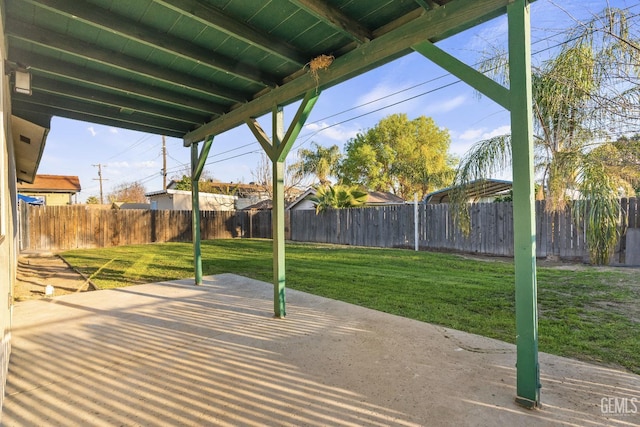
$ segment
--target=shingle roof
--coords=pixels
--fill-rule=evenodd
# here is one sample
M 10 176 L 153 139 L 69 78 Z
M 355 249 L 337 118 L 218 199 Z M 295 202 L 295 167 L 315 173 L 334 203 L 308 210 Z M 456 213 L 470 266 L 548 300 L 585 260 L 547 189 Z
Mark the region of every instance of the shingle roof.
M 70 193 L 74 194 L 81 191 L 81 185 L 78 176 L 50 175 L 36 175 L 33 184 L 22 183 L 18 183 L 18 191 L 41 192 L 66 193 Z

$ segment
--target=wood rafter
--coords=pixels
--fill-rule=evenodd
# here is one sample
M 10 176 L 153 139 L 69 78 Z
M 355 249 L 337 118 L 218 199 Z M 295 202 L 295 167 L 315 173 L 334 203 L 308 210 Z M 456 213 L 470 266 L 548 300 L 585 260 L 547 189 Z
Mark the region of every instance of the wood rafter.
M 213 27 L 223 32 L 236 39 L 241 40 L 253 46 L 300 66 L 304 65 L 308 60 L 307 56 L 302 52 L 294 47 L 280 40 L 262 33 L 245 24 L 236 21 L 224 13 L 212 7 L 193 0 L 154 0 L 155 2 L 200 22 L 205 25 Z
M 174 108 L 197 114 L 215 116 L 220 115 L 225 111 L 221 105 L 193 97 L 186 98 L 167 90 L 159 90 L 155 87 L 128 79 L 114 76 L 100 71 L 86 72 L 77 67 L 72 67 L 66 62 L 51 58 L 47 58 L 19 49 L 11 48 L 10 53 L 10 58 L 14 58 L 30 66 L 31 72 L 36 76 L 44 76 L 50 78 L 60 78 L 83 85 L 88 88 L 116 92 L 126 96 L 135 96 L 149 102 L 159 103 Z
M 178 124 L 163 119 L 153 118 L 140 114 L 121 114 L 115 108 L 96 107 L 89 109 L 85 103 L 64 100 L 64 104 L 54 97 L 34 94 L 30 96 L 15 96 L 13 102 L 14 109 L 24 112 L 47 115 L 53 115 L 66 118 L 87 121 L 87 115 L 92 122 L 109 126 L 135 130 L 157 134 L 178 137 L 184 134 L 186 127 L 182 124 Z
M 143 102 L 130 97 L 104 92 L 95 91 L 91 97 L 87 97 L 87 91 L 75 85 L 37 76 L 32 82 L 32 90 L 36 93 L 40 93 L 67 98 L 86 103 L 89 107 L 93 105 L 113 107 L 123 111 L 139 112 L 167 120 L 173 120 L 178 122 L 182 122 L 185 126 L 190 127 L 201 124 L 207 116 L 190 114 L 180 110 L 163 107 L 153 104 Z
M 184 144 L 188 147 L 192 142 L 201 141 L 209 134 L 217 134 L 233 128 L 244 122 L 246 117 L 258 117 L 271 109 L 273 105 L 281 105 L 299 99 L 308 91 L 314 88 L 322 88 L 334 85 L 399 57 L 411 51 L 411 47 L 426 40 L 439 39 L 444 33 L 453 34 L 490 18 L 504 13 L 507 6 L 513 0 L 487 0 L 479 1 L 453 0 L 444 7 L 425 12 L 422 16 L 365 44 L 336 59 L 329 68 L 318 73 L 319 82 L 308 73 L 245 104 L 185 135 Z
M 247 101 L 239 97 L 237 93 L 215 85 L 209 82 L 194 78 L 175 71 L 160 68 L 145 60 L 124 56 L 111 51 L 93 46 L 85 42 L 81 42 L 76 39 L 24 23 L 13 20 L 8 22 L 6 29 L 10 37 L 22 40 L 49 49 L 54 52 L 60 52 L 72 55 L 78 58 L 120 70 L 127 73 L 134 73 L 144 78 L 158 81 L 168 84 L 181 86 L 190 90 L 201 97 L 208 97 L 215 96 L 229 101 L 240 102 Z
M 290 0 L 290 1 L 330 26 L 351 38 L 355 41 L 360 44 L 370 41 L 373 37 L 371 31 L 358 22 L 346 15 L 341 11 L 323 1 L 317 0 Z
M 113 33 L 140 44 L 169 53 L 203 66 L 265 86 L 275 86 L 279 83 L 277 78 L 255 68 L 249 64 L 240 65 L 236 62 L 221 55 L 188 42 L 144 26 L 137 22 L 109 11 L 81 1 L 73 0 L 25 0 L 34 5 L 54 12 L 71 19 L 80 20 L 94 27 Z

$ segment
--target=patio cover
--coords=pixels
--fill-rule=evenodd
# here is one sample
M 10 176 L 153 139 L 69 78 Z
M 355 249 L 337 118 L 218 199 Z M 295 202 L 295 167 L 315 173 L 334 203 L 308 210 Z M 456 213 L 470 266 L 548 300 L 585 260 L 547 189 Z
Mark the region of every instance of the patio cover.
M 322 90 L 416 50 L 511 111 L 514 166 L 514 209 L 516 237 L 516 294 L 518 346 L 518 400 L 535 407 L 539 400 L 538 387 L 537 337 L 533 195 L 529 17 L 528 0 L 272 0 L 268 2 L 237 0 L 5 0 L 2 10 L 9 55 L 5 70 L 28 70 L 32 75 L 31 94 L 14 93 L 12 100 L 13 114 L 38 123 L 54 115 L 140 131 L 183 138 L 186 146 L 191 146 L 194 226 L 194 264 L 196 283 L 202 280 L 199 241 L 197 184 L 214 136 L 246 122 L 273 163 L 274 205 L 274 310 L 277 316 L 284 316 L 284 205 L 282 186 L 285 158 Z M 511 89 L 504 88 L 435 47 L 434 43 L 506 12 L 509 18 Z M 291 125 L 285 129 L 282 106 L 303 99 Z M 272 111 L 273 135 L 267 136 L 254 119 Z M 198 153 L 198 143 L 205 140 L 202 150 Z

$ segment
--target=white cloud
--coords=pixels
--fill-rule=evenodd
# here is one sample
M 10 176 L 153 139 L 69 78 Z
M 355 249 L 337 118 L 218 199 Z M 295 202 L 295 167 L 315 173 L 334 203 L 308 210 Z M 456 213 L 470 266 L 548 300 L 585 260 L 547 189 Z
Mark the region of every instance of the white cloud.
M 154 161 L 142 161 L 138 162 L 135 162 L 133 166 L 136 168 L 154 168 L 158 167 L 158 164 Z
M 110 129 L 109 127 L 109 132 L 113 134 L 118 134 L 119 132 L 117 128 L 115 128 L 111 127 Z
M 446 113 L 451 111 L 463 105 L 466 101 L 466 97 L 464 95 L 460 95 L 450 99 L 446 99 L 442 101 L 428 105 L 424 111 L 424 115 L 430 115 L 438 113 Z
M 357 130 L 345 128 L 344 126 L 340 125 L 332 126 L 324 122 L 319 123 L 311 123 L 305 126 L 306 129 L 310 131 L 318 134 L 329 139 L 340 142 L 345 142 L 352 138 L 356 136 Z
M 94 137 L 98 134 L 97 133 L 93 127 L 91 126 L 86 129 L 92 134 L 93 138 Z
M 510 125 L 503 125 L 490 130 L 484 128 L 468 129 L 459 134 L 454 131 L 451 132 L 452 142 L 450 150 L 454 155 L 463 156 L 476 142 L 492 138 L 498 136 L 508 134 L 512 131 Z
M 494 129 L 489 132 L 483 133 L 481 137 L 482 140 L 489 139 L 494 137 L 511 133 L 511 126 L 509 125 L 504 125 Z
M 120 168 L 129 168 L 130 166 L 129 162 L 125 161 L 120 161 L 118 162 L 112 162 L 108 163 L 107 167 Z
M 458 139 L 465 141 L 474 141 L 479 140 L 485 129 L 483 128 L 479 128 L 481 129 L 468 129 L 458 136 Z

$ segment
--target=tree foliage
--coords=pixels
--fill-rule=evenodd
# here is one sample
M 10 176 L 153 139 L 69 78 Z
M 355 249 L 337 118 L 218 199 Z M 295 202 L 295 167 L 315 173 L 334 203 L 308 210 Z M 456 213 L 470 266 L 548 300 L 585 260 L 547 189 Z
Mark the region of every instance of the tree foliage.
M 454 174 L 454 160 L 448 153 L 450 138 L 447 130 L 438 127 L 432 119 L 422 116 L 410 121 L 406 114 L 394 114 L 383 119 L 374 127 L 356 136 L 345 144 L 345 157 L 339 168 L 339 179 L 342 184 L 351 185 L 359 185 L 375 191 L 388 191 L 406 199 L 411 197 L 416 193 L 421 197 L 437 188 L 446 186 L 452 181 Z
M 539 197 L 546 199 L 545 207 L 551 211 L 562 211 L 569 200 L 576 199 L 576 220 L 584 221 L 592 262 L 606 263 L 617 240 L 617 227 L 620 215 L 618 197 L 633 194 L 639 178 L 637 146 L 627 140 L 609 141 L 605 129 L 624 131 L 640 123 L 640 52 L 637 39 L 630 33 L 626 14 L 622 11 L 608 9 L 590 23 L 580 25 L 555 56 L 533 69 L 532 81 L 535 140 L 535 163 L 541 182 Z M 476 179 L 487 177 L 511 163 L 511 142 L 509 134 L 477 143 L 461 162 L 456 174 L 456 182 L 462 190 L 453 198 L 459 206 L 464 202 L 464 185 Z M 484 63 L 485 70 L 494 70 L 495 76 L 506 83 L 508 72 L 506 57 L 499 56 Z M 462 209 L 462 224 L 468 220 Z
M 86 204 L 99 204 L 100 202 L 99 198 L 96 196 L 89 196 L 86 200 Z
M 368 192 L 356 186 L 338 185 L 333 185 L 319 186 L 316 190 L 316 194 L 307 198 L 315 205 L 316 214 L 322 213 L 331 208 L 336 209 L 358 207 L 362 206 L 366 203 L 368 196 Z
M 302 180 L 310 176 L 315 176 L 320 186 L 325 186 L 329 184 L 329 178 L 337 175 L 339 165 L 342 155 L 338 146 L 324 147 L 315 142 L 312 142 L 313 149 L 300 149 L 298 152 L 299 160 L 290 166 L 288 169 L 295 179 Z
M 130 183 L 123 183 L 118 186 L 109 194 L 108 199 L 111 202 L 144 203 L 147 201 L 145 194 L 146 192 L 144 185 L 139 182 L 134 182 Z

